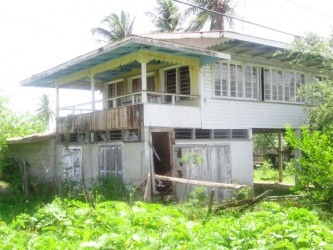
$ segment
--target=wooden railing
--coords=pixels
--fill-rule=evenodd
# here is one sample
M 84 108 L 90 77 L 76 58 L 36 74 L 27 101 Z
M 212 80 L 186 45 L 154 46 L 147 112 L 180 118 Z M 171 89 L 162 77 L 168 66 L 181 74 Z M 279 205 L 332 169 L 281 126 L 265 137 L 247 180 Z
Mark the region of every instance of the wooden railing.
M 139 128 L 143 125 L 143 104 L 137 104 L 139 105 L 125 106 L 106 110 L 102 110 L 88 113 L 70 115 L 63 117 L 59 117 L 57 121 L 57 131 L 60 133 L 76 133 L 80 132 L 103 131 L 122 129 L 126 129 Z
M 198 104 L 194 104 L 191 101 L 200 99 L 198 95 L 188 95 L 167 93 L 146 91 L 143 91 L 134 93 L 115 97 L 104 99 L 93 102 L 88 102 L 70 106 L 64 107 L 59 109 L 60 115 L 61 116 L 80 114 L 88 113 L 97 111 L 104 110 L 121 107 L 145 103 L 180 105 L 198 106 Z

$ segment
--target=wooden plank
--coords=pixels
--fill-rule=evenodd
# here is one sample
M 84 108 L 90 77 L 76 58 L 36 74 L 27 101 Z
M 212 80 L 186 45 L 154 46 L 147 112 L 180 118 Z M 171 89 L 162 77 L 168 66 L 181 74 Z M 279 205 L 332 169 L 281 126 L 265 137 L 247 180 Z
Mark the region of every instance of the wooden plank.
M 158 179 L 168 181 L 177 182 L 175 183 L 189 184 L 193 185 L 209 187 L 227 189 L 240 189 L 246 187 L 246 185 L 235 184 L 221 183 L 211 182 L 195 180 L 185 179 L 174 177 L 170 177 L 166 176 L 158 175 L 155 174 L 155 178 Z

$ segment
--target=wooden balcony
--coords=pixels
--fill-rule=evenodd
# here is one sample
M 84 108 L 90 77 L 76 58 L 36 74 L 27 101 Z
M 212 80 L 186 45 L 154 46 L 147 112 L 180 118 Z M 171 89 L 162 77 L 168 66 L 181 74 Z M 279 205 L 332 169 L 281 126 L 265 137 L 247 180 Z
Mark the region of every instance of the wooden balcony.
M 143 125 L 143 104 L 138 104 L 136 105 L 119 107 L 111 109 L 106 110 L 102 110 L 89 113 L 70 115 L 64 117 L 60 117 L 58 121 L 58 132 L 60 133 L 75 132 L 102 131 L 118 129 L 123 129 L 138 128 Z
M 151 92 L 145 92 L 146 96 L 141 92 L 98 101 L 94 103 L 86 103 L 60 109 L 72 112 L 71 114 L 57 118 L 57 133 L 68 133 L 89 132 L 139 128 L 145 126 L 170 127 L 188 127 L 199 128 L 201 125 L 201 118 L 200 99 L 196 96 L 182 95 Z M 92 110 L 99 105 L 100 110 Z M 141 101 L 146 99 L 146 103 Z

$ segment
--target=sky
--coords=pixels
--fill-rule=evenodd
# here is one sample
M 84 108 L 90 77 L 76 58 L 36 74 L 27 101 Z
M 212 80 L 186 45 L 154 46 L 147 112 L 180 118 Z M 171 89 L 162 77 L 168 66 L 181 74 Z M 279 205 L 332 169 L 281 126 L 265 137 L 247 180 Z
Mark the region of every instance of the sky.
M 31 0 L 0 1 L 0 28 L 1 32 L 0 47 L 0 87 L 11 99 L 11 108 L 18 112 L 34 112 L 38 107 L 39 97 L 44 93 L 48 94 L 54 104 L 55 89 L 21 87 L 19 83 L 26 78 L 58 65 L 97 48 L 101 46 L 91 37 L 91 28 L 98 27 L 101 20 L 110 13 L 118 13 L 122 10 L 128 11 L 132 17 L 136 17 L 134 28 L 134 34 L 148 33 L 155 30 L 145 12 L 152 11 L 156 4 L 156 0 Z M 301 35 L 307 32 L 313 32 L 323 36 L 328 36 L 332 33 L 333 15 L 328 13 L 333 9 L 333 1 L 327 0 L 314 0 L 233 0 L 237 2 L 235 9 L 238 17 L 276 29 L 297 35 Z M 260 37 L 289 42 L 292 37 L 235 21 L 234 26 L 235 31 Z M 60 105 L 65 106 L 79 101 L 74 98 L 72 93 L 63 94 Z M 184 5 L 177 3 L 183 9 L 187 7 Z

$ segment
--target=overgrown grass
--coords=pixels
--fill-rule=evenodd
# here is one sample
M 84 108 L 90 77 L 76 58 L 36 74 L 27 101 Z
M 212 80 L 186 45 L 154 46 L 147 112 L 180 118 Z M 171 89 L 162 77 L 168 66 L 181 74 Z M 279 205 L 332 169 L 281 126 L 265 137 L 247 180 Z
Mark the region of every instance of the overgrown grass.
M 254 181 L 263 182 L 278 182 L 279 180 L 279 173 L 277 168 L 273 168 L 272 164 L 271 163 L 266 161 L 267 162 L 262 163 L 260 167 L 255 169 L 254 170 Z M 284 183 L 293 184 L 295 183 L 295 174 L 294 167 L 292 163 L 288 164 L 286 164 L 286 166 L 283 172 L 283 181 Z
M 292 206 L 282 206 L 275 203 L 263 203 L 256 207 L 254 211 L 241 212 L 226 211 L 218 215 L 212 215 L 207 219 L 206 214 L 206 206 L 193 206 L 175 205 L 164 206 L 159 204 L 146 204 L 138 201 L 132 206 L 122 202 L 109 201 L 100 203 L 94 208 L 83 202 L 75 200 L 62 200 L 58 198 L 51 203 L 40 209 L 33 215 L 21 214 L 11 223 L 0 222 L 0 235 L 1 249 L 152 249 L 301 249 L 333 249 L 333 240 L 332 225 L 327 224 L 319 219 L 316 213 L 303 208 L 299 208 Z

